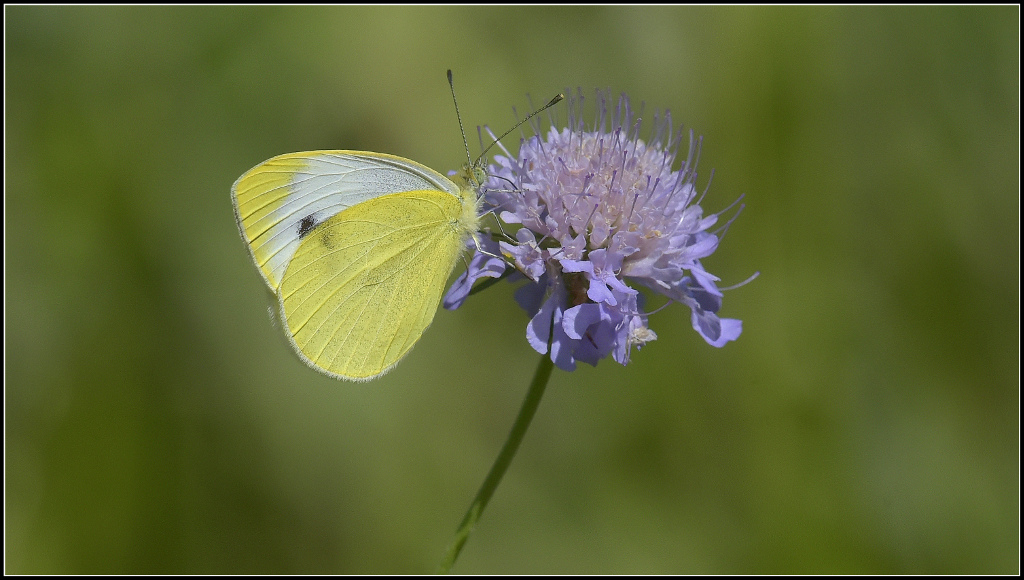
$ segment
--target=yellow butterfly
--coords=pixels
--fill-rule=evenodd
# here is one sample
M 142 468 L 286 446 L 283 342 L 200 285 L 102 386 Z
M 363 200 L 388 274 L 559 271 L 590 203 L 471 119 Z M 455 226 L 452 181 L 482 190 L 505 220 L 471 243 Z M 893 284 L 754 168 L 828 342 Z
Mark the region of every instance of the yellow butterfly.
M 232 200 L 239 229 L 253 260 L 271 291 L 277 296 L 283 330 L 299 357 L 309 366 L 332 377 L 357 381 L 369 380 L 388 372 L 406 355 L 432 321 L 448 278 L 470 239 L 479 228 L 477 191 L 485 175 L 477 165 L 468 165 L 452 179 L 411 160 L 386 154 L 357 151 L 315 151 L 280 155 L 262 163 L 242 175 L 232 187 Z

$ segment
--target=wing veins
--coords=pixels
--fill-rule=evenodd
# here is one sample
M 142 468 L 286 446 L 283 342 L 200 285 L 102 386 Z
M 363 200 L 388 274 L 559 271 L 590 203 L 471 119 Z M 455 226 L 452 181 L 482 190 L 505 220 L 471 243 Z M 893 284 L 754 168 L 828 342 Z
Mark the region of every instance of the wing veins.
M 402 287 L 403 283 L 401 279 L 411 273 L 411 269 L 407 268 L 396 272 L 382 281 L 361 287 L 373 286 L 373 294 L 368 296 L 365 304 L 360 314 L 367 308 L 382 291 L 389 290 L 389 305 L 393 305 L 399 294 L 396 290 Z M 397 324 L 396 332 L 389 336 L 385 334 L 383 338 L 388 339 L 387 348 L 384 352 L 382 360 L 386 363 L 395 343 L 400 335 L 398 331 L 402 326 Z M 425 252 L 429 252 L 435 257 L 440 246 L 436 244 L 428 244 L 420 249 L 414 256 L 414 260 L 420 258 Z M 382 338 L 382 328 L 388 320 L 382 316 L 373 335 L 374 344 Z M 402 346 L 404 350 L 394 361 L 400 360 L 408 348 L 404 348 L 412 332 L 408 330 L 402 337 Z M 360 362 L 361 366 L 365 365 L 374 349 L 368 349 Z M 349 327 L 348 335 L 342 339 L 342 344 L 346 344 L 350 338 L 354 325 Z M 418 321 L 422 319 L 425 308 L 421 308 L 413 319 Z M 331 341 L 336 340 L 340 325 L 332 332 Z M 341 348 L 332 360 L 332 363 L 337 360 L 337 356 L 341 354 Z M 417 264 L 424 263 L 423 260 L 409 262 Z M 445 232 L 441 231 L 438 238 L 443 238 Z M 384 282 L 394 282 L 389 285 Z M 435 259 L 428 262 L 434 263 Z

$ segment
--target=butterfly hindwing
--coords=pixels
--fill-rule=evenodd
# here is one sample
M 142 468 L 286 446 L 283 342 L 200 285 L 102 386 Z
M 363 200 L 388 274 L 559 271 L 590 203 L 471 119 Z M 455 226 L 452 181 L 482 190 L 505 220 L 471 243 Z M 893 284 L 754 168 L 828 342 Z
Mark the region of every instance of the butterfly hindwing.
M 301 239 L 280 282 L 279 295 L 286 333 L 305 362 L 331 375 L 352 380 L 367 380 L 385 373 L 408 352 L 433 320 L 446 282 L 464 247 L 465 236 L 456 223 L 463 211 L 460 198 L 439 190 L 415 190 L 376 197 L 344 210 L 315 227 Z

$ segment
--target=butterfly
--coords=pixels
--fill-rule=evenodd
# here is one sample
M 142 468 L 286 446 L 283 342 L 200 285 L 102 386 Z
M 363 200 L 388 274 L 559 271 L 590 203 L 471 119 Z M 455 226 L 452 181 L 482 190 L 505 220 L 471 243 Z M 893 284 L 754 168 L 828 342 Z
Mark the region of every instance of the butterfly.
M 254 263 L 277 300 L 281 326 L 299 358 L 314 369 L 336 378 L 358 381 L 374 379 L 394 367 L 410 350 L 433 320 L 447 280 L 479 225 L 477 191 L 483 179 L 483 171 L 469 164 L 451 179 L 414 161 L 381 153 L 341 150 L 294 153 L 273 157 L 243 174 L 231 188 L 237 224 Z

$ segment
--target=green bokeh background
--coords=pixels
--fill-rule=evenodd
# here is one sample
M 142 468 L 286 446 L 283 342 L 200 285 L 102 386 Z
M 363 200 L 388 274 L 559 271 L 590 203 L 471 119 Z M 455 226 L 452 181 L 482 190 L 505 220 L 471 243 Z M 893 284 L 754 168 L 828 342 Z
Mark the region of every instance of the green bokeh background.
M 463 164 L 464 155 L 444 74 L 451 67 L 473 151 L 477 124 L 506 128 L 520 111 L 567 87 L 610 87 L 704 135 L 700 183 L 716 170 L 705 208 L 716 212 L 745 192 L 747 207 L 706 266 L 728 286 L 760 270 L 757 281 L 726 294 L 723 315 L 744 320 L 744 334 L 721 350 L 710 347 L 690 328 L 688 308 L 662 310 L 650 323 L 660 337 L 622 367 L 611 361 L 556 374 L 522 448 L 454 570 L 461 573 L 1013 573 L 1019 572 L 1019 112 L 1019 7 L 898 8 L 349 8 L 5 7 L 6 60 L 5 237 L 5 556 L 11 573 L 417 573 L 433 571 L 512 423 L 538 357 L 523 340 L 527 318 L 501 284 L 454 312 L 442 311 L 413 353 L 393 373 L 366 385 L 332 381 L 303 367 L 267 320 L 268 301 L 236 231 L 228 190 L 239 174 L 276 153 L 327 148 L 365 149 L 405 156 L 443 171 Z

